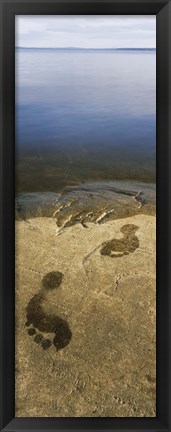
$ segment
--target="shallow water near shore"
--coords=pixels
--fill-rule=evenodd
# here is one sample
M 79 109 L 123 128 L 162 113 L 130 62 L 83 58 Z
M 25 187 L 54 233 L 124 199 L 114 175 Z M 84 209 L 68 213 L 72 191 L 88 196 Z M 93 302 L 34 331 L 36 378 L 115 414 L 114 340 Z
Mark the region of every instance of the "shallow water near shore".
M 73 187 L 74 186 L 64 188 L 61 193 L 47 192 L 23 193 L 16 194 L 16 212 L 17 218 L 24 219 L 29 217 L 46 216 L 56 217 L 58 226 L 69 226 L 79 222 L 86 226 L 86 222 L 104 223 L 109 220 L 130 216 L 141 212 L 155 215 L 156 191 L 155 184 L 150 184 L 135 182 L 130 182 L 116 181 L 114 182 L 102 182 L 86 183 Z

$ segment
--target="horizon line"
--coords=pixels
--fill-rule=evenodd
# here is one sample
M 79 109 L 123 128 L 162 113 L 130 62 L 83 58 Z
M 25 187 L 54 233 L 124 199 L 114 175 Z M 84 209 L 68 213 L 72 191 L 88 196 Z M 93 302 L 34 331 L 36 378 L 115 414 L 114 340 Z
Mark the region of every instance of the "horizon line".
M 131 47 L 111 48 L 108 47 L 104 48 L 93 48 L 75 47 L 32 47 L 16 46 L 15 49 L 36 49 L 53 50 L 156 50 L 156 48 L 154 47 L 139 47 L 141 48 Z

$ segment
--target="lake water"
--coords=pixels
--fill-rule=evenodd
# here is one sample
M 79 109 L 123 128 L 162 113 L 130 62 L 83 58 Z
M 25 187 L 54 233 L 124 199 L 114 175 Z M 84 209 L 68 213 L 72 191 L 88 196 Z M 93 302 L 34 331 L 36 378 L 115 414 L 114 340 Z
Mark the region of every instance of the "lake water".
M 37 49 L 16 49 L 16 166 L 17 190 L 33 192 L 38 191 L 59 191 L 63 187 L 69 184 L 77 184 L 81 182 L 103 180 L 136 180 L 148 182 L 155 182 L 156 128 L 156 50 L 59 50 Z

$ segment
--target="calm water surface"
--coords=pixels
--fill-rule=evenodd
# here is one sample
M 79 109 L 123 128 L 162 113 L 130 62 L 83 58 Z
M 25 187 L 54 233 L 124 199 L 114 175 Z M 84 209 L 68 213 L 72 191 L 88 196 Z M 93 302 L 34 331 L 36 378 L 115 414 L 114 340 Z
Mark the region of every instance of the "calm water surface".
M 17 187 L 19 191 L 34 191 L 47 190 L 56 191 L 67 184 L 77 184 L 81 181 L 96 180 L 130 179 L 151 182 L 155 181 L 156 125 L 156 51 L 142 51 L 82 50 L 74 51 L 70 50 L 16 49 L 16 123 Z

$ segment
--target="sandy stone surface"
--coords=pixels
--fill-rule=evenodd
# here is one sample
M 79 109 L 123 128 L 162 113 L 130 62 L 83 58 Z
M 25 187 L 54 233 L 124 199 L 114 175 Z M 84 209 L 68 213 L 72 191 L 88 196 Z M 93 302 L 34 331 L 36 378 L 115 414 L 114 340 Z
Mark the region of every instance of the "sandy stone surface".
M 156 217 L 143 214 L 99 224 L 88 223 L 86 229 L 80 224 L 67 228 L 59 235 L 54 218 L 38 218 L 16 222 L 16 416 L 56 417 L 125 417 L 156 417 L 156 389 L 155 385 L 156 367 L 155 363 L 156 353 L 156 323 L 155 319 L 156 311 L 155 297 L 156 291 L 156 262 L 155 258 L 156 242 L 155 238 L 156 228 Z M 122 226 L 136 226 L 132 247 L 131 238 L 125 236 Z M 124 238 L 128 239 L 128 248 L 126 251 Z M 105 251 L 111 249 L 109 254 L 100 253 Z

